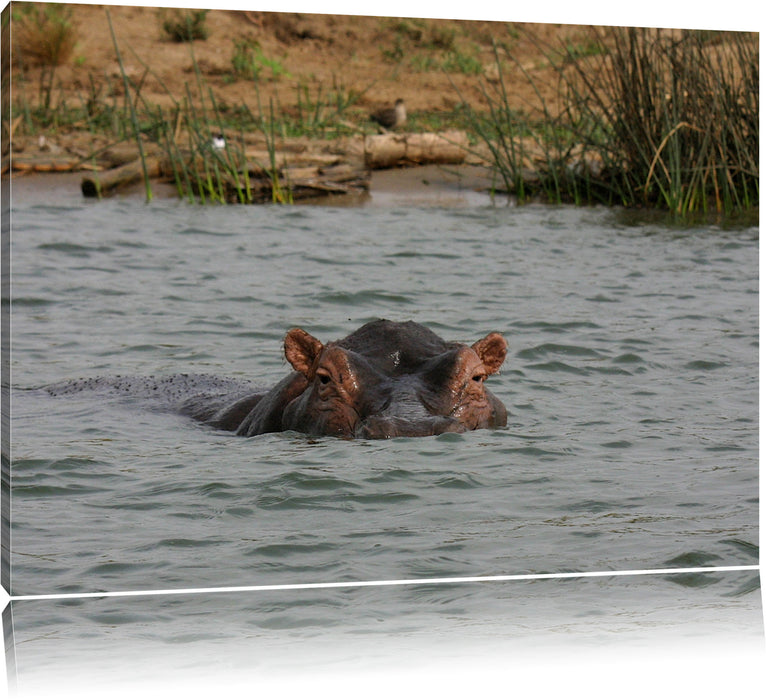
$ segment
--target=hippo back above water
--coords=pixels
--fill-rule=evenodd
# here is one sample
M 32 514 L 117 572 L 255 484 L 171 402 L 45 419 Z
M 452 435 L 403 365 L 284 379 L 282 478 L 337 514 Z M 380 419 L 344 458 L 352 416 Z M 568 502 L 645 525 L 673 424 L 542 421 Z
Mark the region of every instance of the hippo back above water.
M 485 387 L 485 379 L 499 370 L 506 356 L 507 343 L 499 333 L 491 333 L 471 345 L 445 341 L 427 328 L 414 322 L 394 322 L 382 320 L 366 324 L 344 339 L 325 344 L 299 328 L 288 331 L 284 343 L 285 355 L 294 371 L 269 390 L 262 390 L 237 381 L 230 390 L 204 391 L 192 381 L 188 396 L 182 398 L 176 394 L 173 409 L 218 429 L 229 430 L 244 436 L 291 430 L 313 435 L 367 438 L 383 438 L 403 436 L 423 436 L 505 426 L 507 418 L 504 405 Z M 112 386 L 129 382 L 126 378 L 113 378 Z M 164 379 L 155 384 L 164 387 Z

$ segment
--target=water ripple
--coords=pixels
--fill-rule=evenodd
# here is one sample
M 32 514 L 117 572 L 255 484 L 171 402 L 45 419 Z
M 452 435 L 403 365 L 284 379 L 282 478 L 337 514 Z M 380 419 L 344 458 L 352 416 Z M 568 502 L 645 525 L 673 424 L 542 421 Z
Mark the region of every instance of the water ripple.
M 751 562 L 758 558 L 758 245 L 755 231 L 673 230 L 659 222 L 624 223 L 613 212 L 556 207 L 401 210 L 267 207 L 248 216 L 241 208 L 194 208 L 154 201 L 148 208 L 108 199 L 86 208 L 15 208 L 12 367 L 15 388 L 59 382 L 72 390 L 58 398 L 13 390 L 13 593 L 162 586 L 196 586 L 532 571 L 573 571 Z M 128 399 L 115 400 L 116 387 L 86 394 L 74 377 L 184 374 L 247 378 L 219 384 L 224 390 L 269 385 L 289 372 L 282 348 L 285 331 L 299 325 L 326 343 L 377 317 L 424 322 L 444 337 L 470 343 L 496 329 L 504 333 L 511 347 L 505 365 L 487 384 L 508 408 L 509 425 L 503 430 L 386 441 L 319 439 L 288 433 L 240 439 L 155 409 L 140 400 L 159 380 L 132 380 Z M 280 610 L 273 625 L 293 625 L 305 616 Z M 748 579 L 725 590 L 743 596 L 757 585 Z M 170 401 L 187 389 L 185 382 L 161 391 Z

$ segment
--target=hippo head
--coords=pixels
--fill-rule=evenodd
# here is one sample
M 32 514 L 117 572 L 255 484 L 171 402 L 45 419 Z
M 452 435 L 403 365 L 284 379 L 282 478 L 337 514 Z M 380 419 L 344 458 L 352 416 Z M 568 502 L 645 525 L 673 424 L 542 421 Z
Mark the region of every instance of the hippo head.
M 285 356 L 297 373 L 297 388 L 282 414 L 282 428 L 318 435 L 372 438 L 436 435 L 442 433 L 506 426 L 506 411 L 503 404 L 484 386 L 487 377 L 497 372 L 505 359 L 507 343 L 499 333 L 491 333 L 470 346 L 444 341 L 428 329 L 412 322 L 400 323 L 377 321 L 363 327 L 343 340 L 325 344 L 299 328 L 288 331 L 285 340 Z

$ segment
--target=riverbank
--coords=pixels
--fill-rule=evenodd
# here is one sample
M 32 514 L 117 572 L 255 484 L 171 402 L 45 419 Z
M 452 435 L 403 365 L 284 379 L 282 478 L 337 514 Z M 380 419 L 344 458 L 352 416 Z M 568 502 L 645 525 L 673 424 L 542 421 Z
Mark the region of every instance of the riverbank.
M 224 133 L 241 161 L 245 151 L 270 150 L 269 140 L 294 141 L 318 160 L 322 154 L 336 154 L 357 170 L 372 170 L 368 186 L 380 199 L 382 183 L 390 179 L 400 191 L 405 181 L 422 183 L 406 189 L 407 196 L 430 191 L 424 176 L 378 174 L 363 144 L 378 137 L 379 128 L 368 115 L 401 95 L 407 106 L 407 124 L 398 130 L 403 139 L 425 138 L 452 126 L 464 150 L 473 144 L 473 135 L 463 132 L 462 104 L 486 109 L 480 84 L 495 85 L 500 79 L 516 104 L 538 106 L 554 97 L 546 88 L 551 70 L 541 47 L 585 43 L 592 28 L 573 25 L 525 25 L 512 23 L 212 10 L 200 15 L 202 36 L 190 42 L 175 42 L 163 23 L 180 16 L 169 10 L 141 7 L 101 7 L 74 5 L 57 17 L 44 16 L 50 26 L 58 21 L 71 30 L 73 48 L 51 74 L 51 88 L 44 90 L 44 66 L 39 66 L 17 41 L 13 81 L 13 117 L 8 127 L 13 145 L 13 160 L 4 153 L 3 166 L 19 178 L 19 170 L 103 171 L 138 158 L 137 143 L 128 132 L 128 105 L 125 90 L 130 85 L 147 148 L 160 144 L 159 120 L 148 119 L 156 108 L 166 121 L 184 158 L 201 149 L 200 132 L 191 137 L 193 121 L 208 125 L 207 129 Z M 496 68 L 495 44 L 509 47 L 528 69 L 500 76 Z M 407 166 L 410 162 L 399 153 L 384 157 L 378 167 Z M 452 160 L 457 164 L 482 163 L 481 158 L 463 152 Z M 246 47 L 251 47 L 252 77 L 243 72 Z M 271 154 L 267 154 L 256 169 L 272 172 Z M 154 182 L 151 190 L 168 193 L 167 182 Z M 14 21 L 21 27 L 30 18 L 16 14 Z M 342 143 L 349 140 L 360 144 L 361 153 Z M 425 152 L 413 164 L 430 162 Z M 258 115 L 261 124 L 251 123 L 250 114 Z M 468 178 L 454 175 L 458 187 Z
M 421 166 L 373 171 L 369 191 L 359 195 L 336 195 L 305 200 L 301 203 L 309 205 L 335 206 L 420 207 L 450 207 L 483 206 L 496 201 L 507 201 L 503 195 L 494 200 L 490 192 L 492 173 L 483 166 L 465 164 L 458 166 Z M 84 174 L 80 172 L 60 173 L 31 173 L 17 174 L 11 178 L 13 202 L 26 204 L 41 201 L 54 205 L 69 205 L 85 199 L 81 193 L 81 184 Z M 178 194 L 174 184 L 155 179 L 152 184 L 153 199 L 178 199 Z M 146 195 L 144 184 L 139 181 L 121 190 L 116 196 L 143 202 Z
M 150 196 L 149 176 L 175 181 L 179 197 L 192 201 L 297 203 L 309 197 L 363 195 L 370 189 L 372 173 L 384 168 L 429 164 L 486 164 L 496 175 L 488 186 L 524 201 L 656 207 L 684 217 L 713 212 L 725 216 L 759 207 L 759 37 L 755 34 L 690 30 L 598 27 L 227 11 L 186 14 L 188 41 L 172 40 L 168 11 L 149 8 L 71 7 L 56 20 L 71 33 L 69 58 L 41 68 L 37 82 L 32 39 L 18 40 L 12 119 L 3 125 L 14 146 L 12 159 L 4 152 L 3 168 L 110 170 L 128 161 L 113 161 L 116 150 L 130 148 L 129 171 L 96 176 L 84 193 L 104 196 L 142 175 Z M 376 108 L 390 103 L 403 97 L 407 115 L 389 135 L 369 118 Z M 15 20 L 29 30 L 32 15 L 55 22 L 43 9 Z

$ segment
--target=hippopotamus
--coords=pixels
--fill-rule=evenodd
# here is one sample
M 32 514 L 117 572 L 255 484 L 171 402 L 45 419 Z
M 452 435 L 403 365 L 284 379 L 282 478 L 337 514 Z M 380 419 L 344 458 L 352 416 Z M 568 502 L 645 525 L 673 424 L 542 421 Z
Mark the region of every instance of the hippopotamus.
M 492 332 L 471 345 L 446 341 L 419 323 L 379 320 L 368 323 L 341 340 L 324 343 L 298 327 L 288 331 L 284 341 L 285 356 L 294 371 L 266 391 L 239 380 L 216 380 L 217 391 L 187 390 L 190 395 L 182 397 L 177 392 L 173 409 L 217 429 L 232 431 L 243 437 L 289 430 L 317 436 L 335 436 L 347 438 L 387 438 L 405 436 L 424 436 L 506 426 L 507 414 L 504 404 L 485 387 L 486 378 L 498 372 L 506 356 L 507 344 L 501 333 Z M 118 392 L 137 385 L 120 376 L 107 382 Z M 186 386 L 198 384 L 187 375 L 178 375 Z M 181 381 L 169 380 L 166 385 L 180 391 Z M 164 381 L 154 381 L 154 390 L 165 386 Z M 61 385 L 49 393 L 64 393 Z

